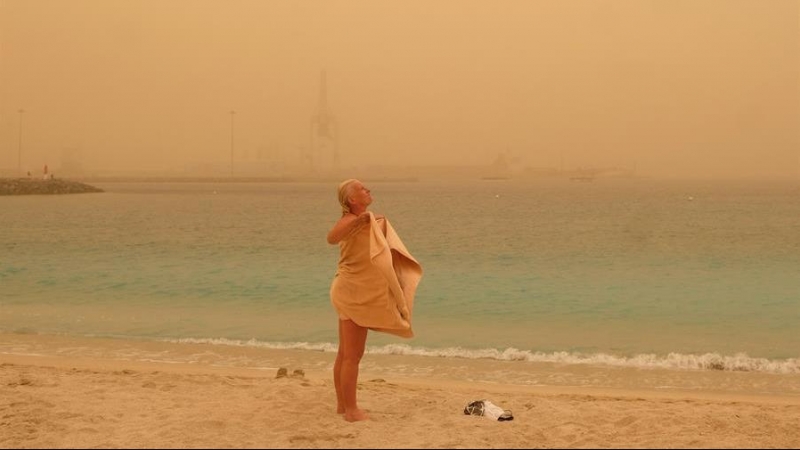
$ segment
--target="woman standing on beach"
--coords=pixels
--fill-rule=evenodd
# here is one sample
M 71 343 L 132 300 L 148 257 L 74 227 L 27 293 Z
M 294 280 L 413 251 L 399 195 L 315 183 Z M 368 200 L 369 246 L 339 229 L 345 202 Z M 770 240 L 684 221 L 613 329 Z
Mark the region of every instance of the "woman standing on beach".
M 330 289 L 331 301 L 338 314 L 339 346 L 333 370 L 335 388 L 337 397 L 337 412 L 344 415 L 345 420 L 353 422 L 369 419 L 367 414 L 358 407 L 356 395 L 359 367 L 364 352 L 368 330 L 381 331 L 409 338 L 413 336 L 411 329 L 411 314 L 415 292 L 422 274 L 421 267 L 407 250 L 386 218 L 368 211 L 368 207 L 372 202 L 371 192 L 358 179 L 347 179 L 339 185 L 337 193 L 342 215 L 327 234 L 327 242 L 332 245 L 339 244 L 340 254 L 336 273 Z

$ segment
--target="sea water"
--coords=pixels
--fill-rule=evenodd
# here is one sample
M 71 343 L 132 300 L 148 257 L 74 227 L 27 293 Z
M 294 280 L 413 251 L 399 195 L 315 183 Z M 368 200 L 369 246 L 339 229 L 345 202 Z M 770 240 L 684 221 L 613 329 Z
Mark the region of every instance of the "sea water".
M 395 354 L 450 361 L 475 359 L 605 365 L 610 367 L 721 370 L 790 374 L 800 374 L 800 185 L 795 181 L 702 181 L 599 178 L 590 183 L 561 179 L 523 180 L 364 181 L 375 199 L 370 209 L 386 216 L 424 270 L 413 310 L 414 339 L 375 333 L 369 334 L 368 355 Z M 0 197 L 0 333 L 91 337 L 259 348 L 283 348 L 333 353 L 337 345 L 337 317 L 330 304 L 329 289 L 338 258 L 338 246 L 328 245 L 324 237 L 340 215 L 335 182 L 211 183 L 100 183 L 105 193 L 56 196 Z

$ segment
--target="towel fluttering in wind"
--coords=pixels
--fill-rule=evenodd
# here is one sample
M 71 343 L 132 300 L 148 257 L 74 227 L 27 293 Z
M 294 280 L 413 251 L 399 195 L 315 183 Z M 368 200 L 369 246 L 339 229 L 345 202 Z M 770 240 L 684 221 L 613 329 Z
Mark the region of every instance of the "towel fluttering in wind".
M 332 303 L 341 316 L 348 318 L 363 327 L 407 338 L 413 337 L 411 321 L 416 290 L 422 276 L 422 267 L 407 249 L 387 218 L 377 218 L 369 211 L 370 218 L 369 223 L 346 239 L 340 242 L 341 254 L 335 279 L 331 286 L 330 294 Z

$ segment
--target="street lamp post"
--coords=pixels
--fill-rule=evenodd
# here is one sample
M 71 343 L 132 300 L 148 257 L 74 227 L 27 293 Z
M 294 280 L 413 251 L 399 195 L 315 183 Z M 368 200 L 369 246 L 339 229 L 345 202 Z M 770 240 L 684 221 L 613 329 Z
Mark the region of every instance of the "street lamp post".
M 18 174 L 22 174 L 21 167 L 22 143 L 22 130 L 23 114 L 25 113 L 24 109 L 18 109 L 19 117 L 19 123 L 18 146 Z
M 237 111 L 232 110 L 230 111 L 231 117 L 231 131 L 230 136 L 231 134 L 230 151 L 230 176 L 233 177 L 234 169 L 234 117 Z

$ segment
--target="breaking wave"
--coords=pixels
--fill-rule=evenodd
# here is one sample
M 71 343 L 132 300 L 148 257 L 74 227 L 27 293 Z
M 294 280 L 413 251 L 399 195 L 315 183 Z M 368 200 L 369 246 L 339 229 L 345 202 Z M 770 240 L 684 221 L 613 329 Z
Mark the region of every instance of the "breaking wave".
M 511 348 L 503 349 L 468 349 L 457 347 L 434 349 L 398 344 L 391 344 L 383 346 L 368 346 L 366 350 L 367 354 L 406 355 L 443 358 L 486 359 L 496 360 L 568 364 L 600 365 L 639 368 L 657 368 L 679 370 L 709 370 L 755 372 L 782 374 L 800 373 L 800 358 L 790 358 L 782 360 L 751 357 L 743 353 L 732 355 L 721 355 L 717 353 L 692 354 L 670 353 L 665 355 L 649 354 L 640 354 L 632 356 L 620 356 L 603 353 L 585 354 L 562 351 L 548 353 Z M 281 342 L 265 342 L 254 340 L 236 340 L 220 338 L 183 338 L 165 340 L 172 343 L 201 344 L 329 352 L 337 352 L 337 345 L 333 343 Z

